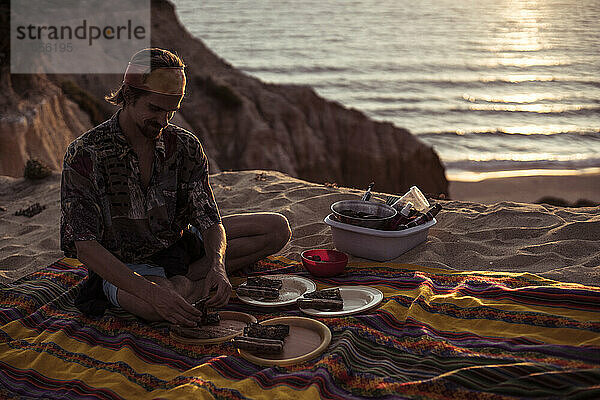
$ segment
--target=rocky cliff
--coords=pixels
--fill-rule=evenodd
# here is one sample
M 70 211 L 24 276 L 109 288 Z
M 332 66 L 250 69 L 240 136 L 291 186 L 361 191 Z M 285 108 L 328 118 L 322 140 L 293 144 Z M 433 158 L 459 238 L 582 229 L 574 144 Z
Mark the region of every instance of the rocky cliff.
M 173 5 L 165 0 L 152 0 L 152 45 L 169 49 L 182 56 L 187 65 L 188 87 L 183 106 L 175 122 L 195 132 L 202 141 L 213 162 L 213 171 L 224 170 L 265 169 L 277 170 L 302 179 L 318 182 L 336 182 L 341 185 L 355 187 L 366 187 L 370 181 L 375 181 L 377 191 L 400 192 L 415 184 L 431 194 L 448 193 L 448 185 L 441 162 L 433 150 L 404 129 L 385 123 L 372 121 L 360 112 L 321 98 L 310 87 L 267 84 L 236 69 L 213 53 L 198 39 L 191 36 L 177 19 Z M 73 95 L 65 96 L 65 85 L 79 90 L 78 106 L 105 117 L 115 110 L 99 101 L 109 91 L 118 87 L 122 79 L 122 75 L 53 75 L 43 79 L 63 94 L 63 101 L 58 93 L 52 107 L 37 111 L 38 115 L 59 116 L 54 110 L 75 113 L 69 100 Z M 61 158 L 65 143 L 85 129 L 58 122 L 64 135 L 50 160 Z M 25 155 L 37 155 L 27 143 L 27 135 L 6 134 L 4 126 L 0 124 L 0 136 L 19 136 L 17 147 L 25 148 Z M 0 164 L 0 174 L 19 175 L 18 165 L 23 160 L 16 160 L 10 170 Z M 24 112 L 13 104 L 7 113 L 12 120 L 22 118 Z M 14 75 L 11 81 L 20 80 L 25 78 Z M 75 119 L 85 125 L 78 114 Z M 6 154 L 4 148 L 0 146 L 0 153 Z M 13 129 L 26 129 L 22 126 Z
M 0 166 L 0 175 L 22 176 L 26 161 L 30 158 L 40 158 L 50 167 L 56 170 L 61 170 L 63 154 L 70 141 L 92 126 L 89 116 L 75 102 L 71 101 L 59 87 L 44 75 L 11 75 L 9 66 L 10 62 L 9 6 L 7 1 L 0 1 Z
M 64 152 L 67 146 L 73 139 L 92 126 L 89 116 L 75 103 L 67 98 L 61 90 L 44 76 L 40 75 L 32 75 L 15 77 L 10 75 L 7 70 L 0 71 L 0 89 L 4 95 L 0 103 L 0 175 L 22 176 L 25 163 L 31 158 L 39 159 L 53 169 L 58 170 L 62 169 L 62 160 Z

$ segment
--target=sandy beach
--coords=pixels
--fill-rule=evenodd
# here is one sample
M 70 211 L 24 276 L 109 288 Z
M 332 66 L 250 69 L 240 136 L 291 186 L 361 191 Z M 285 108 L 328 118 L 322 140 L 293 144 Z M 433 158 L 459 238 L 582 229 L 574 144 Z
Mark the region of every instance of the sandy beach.
M 192 0 L 156 0 L 137 2 L 48 2 L 42 8 L 18 1 L 0 3 L 0 201 L 0 398 L 62 398 L 177 399 L 200 398 L 347 399 L 400 398 L 421 399 L 600 398 L 600 151 L 598 48 L 600 5 L 580 7 L 578 1 L 531 2 L 415 2 L 404 8 L 395 0 L 363 2 L 257 2 L 200 2 Z M 156 235 L 120 249 L 123 256 L 153 253 L 151 242 L 169 237 L 158 231 L 196 206 L 215 222 L 215 209 L 205 187 L 210 182 L 221 216 L 274 211 L 287 217 L 293 235 L 281 249 L 277 223 L 262 226 L 277 235 L 255 235 L 253 239 L 281 251 L 229 274 L 231 289 L 212 273 L 198 284 L 174 279 L 170 289 L 115 271 L 108 256 L 89 245 L 85 264 L 61 252 L 61 169 L 72 169 L 67 198 L 93 183 L 92 198 L 105 193 L 109 199 L 99 206 L 117 228 L 149 226 Z M 403 238 L 382 248 L 406 252 L 384 263 L 359 257 L 343 245 L 329 218 L 333 202 L 359 199 L 373 180 L 371 201 L 383 202 L 416 184 L 435 206 L 435 220 L 402 232 L 370 234 Z M 350 260 L 343 272 L 324 277 L 303 267 L 301 254 L 310 249 L 335 249 L 334 236 Z M 273 276 L 276 289 L 243 296 L 252 276 Z M 225 265 L 254 246 L 247 237 L 231 241 Z M 160 262 L 186 263 L 192 246 L 185 243 Z M 122 289 L 97 297 L 104 287 L 88 265 Z M 94 201 L 74 204 L 71 211 L 81 217 Z M 373 247 L 361 237 L 353 242 L 364 250 Z M 231 237 L 244 228 L 228 223 Z M 219 240 L 204 234 L 214 251 Z M 115 243 L 124 238 L 108 234 L 104 238 Z M 221 256 L 208 249 L 205 261 Z M 82 232 L 75 221 L 64 228 Z
M 500 200 L 533 203 L 544 197 L 552 197 L 562 199 L 571 204 L 583 199 L 600 204 L 600 174 L 584 174 L 569 176 L 536 176 L 486 179 L 478 182 L 470 182 L 450 181 L 450 197 L 455 200 L 465 200 L 489 204 Z
M 452 200 L 441 201 L 443 208 L 434 227 L 430 229 L 427 241 L 392 261 L 396 262 L 463 270 L 484 270 L 534 273 L 551 279 L 600 286 L 600 212 L 598 207 L 568 208 L 527 203 L 545 195 L 556 195 L 571 201 L 581 198 L 598 201 L 597 190 L 592 184 L 597 177 L 587 176 L 580 179 L 569 177 L 532 178 L 515 178 L 474 183 L 452 183 L 451 189 Z M 211 184 L 223 215 L 245 212 L 262 211 L 279 211 L 288 218 L 293 231 L 292 239 L 279 254 L 297 260 L 301 251 L 312 248 L 333 248 L 330 228 L 322 222 L 333 202 L 357 197 L 362 190 L 346 188 L 336 188 L 300 180 L 278 172 L 255 170 L 239 172 L 223 172 L 212 176 Z M 0 278 L 2 283 L 9 283 L 51 263 L 62 257 L 59 247 L 60 175 L 56 173 L 44 181 L 34 182 L 0 176 L 0 224 L 2 231 L 0 242 Z M 33 217 L 15 216 L 14 212 L 37 202 L 47 208 Z M 351 262 L 370 262 L 359 258 L 351 257 Z M 567 186 L 565 182 L 576 183 L 581 186 Z M 384 198 L 384 194 L 375 192 L 375 197 Z

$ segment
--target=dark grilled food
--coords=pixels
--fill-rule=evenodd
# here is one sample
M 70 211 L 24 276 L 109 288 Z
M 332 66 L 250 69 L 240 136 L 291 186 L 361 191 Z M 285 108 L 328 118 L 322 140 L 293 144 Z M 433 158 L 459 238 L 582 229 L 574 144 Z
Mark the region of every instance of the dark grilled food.
M 335 288 L 333 289 L 326 289 L 309 293 L 305 293 L 303 297 L 297 300 L 297 305 L 302 308 L 310 308 L 318 310 L 330 310 L 337 311 L 343 309 L 343 300 L 339 288 Z
M 334 299 L 312 298 L 299 298 L 297 301 L 297 305 L 302 308 L 308 309 L 307 308 L 319 310 L 330 310 L 337 311 L 343 309 L 343 300 Z
M 304 294 L 304 298 L 315 299 L 323 299 L 342 300 L 341 294 L 339 288 L 335 288 L 333 289 L 326 289 L 318 291 L 307 293 Z
M 193 327 L 186 327 L 178 325 L 172 325 L 170 329 L 179 336 L 187 338 L 196 339 L 211 339 L 225 336 L 234 334 L 239 331 L 231 328 L 212 326 L 206 326 L 191 328 Z
M 269 339 L 275 339 L 282 340 L 289 335 L 289 331 L 290 329 L 289 325 L 282 324 L 268 325 L 262 325 L 258 323 L 252 323 L 244 328 L 244 335 L 251 337 Z
M 279 296 L 279 290 L 274 288 L 269 288 L 257 287 L 245 285 L 240 285 L 236 290 L 237 296 L 245 296 L 249 297 L 253 299 L 277 299 Z
M 247 286 L 253 287 L 268 288 L 281 289 L 283 282 L 282 280 L 274 279 L 267 278 L 258 276 L 259 277 L 248 277 L 246 283 Z
M 267 353 L 265 354 L 281 352 L 283 348 L 285 338 L 289 335 L 290 328 L 289 325 L 282 324 L 268 325 L 262 325 L 258 323 L 251 323 L 246 327 L 244 329 L 244 335 L 235 337 L 233 341 L 235 347 L 241 349 L 257 353 Z
M 215 325 L 219 324 L 220 320 L 220 315 L 216 312 L 209 312 L 207 304 L 209 297 L 204 298 L 197 301 L 193 305 L 201 312 L 201 316 L 199 321 L 198 321 L 200 325 Z
M 207 313 L 207 309 L 208 309 L 206 302 L 207 304 L 208 297 L 206 297 L 196 301 L 193 305 L 195 308 L 199 310 L 202 314 L 203 315 Z
M 239 286 L 236 290 L 238 295 L 245 296 L 258 300 L 265 299 L 273 300 L 279 298 L 279 290 L 283 284 L 283 280 L 272 279 L 261 277 L 249 277 L 245 283 Z
M 213 313 L 208 313 L 203 316 L 200 322 L 202 326 L 209 325 L 218 325 L 220 322 L 220 317 L 219 313 L 215 312 Z
M 244 336 L 238 336 L 233 339 L 234 346 L 237 348 L 249 351 L 255 353 L 264 353 L 268 354 L 281 352 L 283 348 L 283 340 L 274 340 L 270 339 L 256 338 Z

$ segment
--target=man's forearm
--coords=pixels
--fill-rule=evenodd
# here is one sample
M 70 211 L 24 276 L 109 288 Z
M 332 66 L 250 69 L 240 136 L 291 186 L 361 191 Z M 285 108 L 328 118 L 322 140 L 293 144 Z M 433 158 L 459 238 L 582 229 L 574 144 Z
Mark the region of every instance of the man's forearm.
M 224 266 L 225 261 L 226 243 L 226 234 L 223 225 L 219 223 L 213 225 L 202 233 L 202 234 L 206 255 L 211 265 L 219 265 Z
M 113 255 L 95 240 L 89 241 L 80 241 L 76 242 L 76 246 L 79 260 L 83 262 L 85 265 L 103 278 L 119 288 L 139 297 L 147 295 L 155 289 L 155 284 L 140 275 L 135 273 Z
M 197 319 L 201 317 L 201 313 L 176 291 L 167 285 L 154 283 L 139 274 L 135 273 L 97 242 L 93 241 L 81 241 L 76 243 L 79 259 L 85 263 L 96 273 L 119 288 L 135 296 L 150 305 L 153 310 L 143 310 L 138 307 L 134 307 L 131 301 L 125 309 L 145 319 L 154 320 L 162 319 L 174 324 L 189 326 L 195 326 Z
M 203 297 L 208 295 L 209 299 L 206 304 L 210 307 L 219 307 L 227 304 L 229 298 L 232 290 L 232 286 L 228 278 L 225 266 L 226 238 L 226 231 L 221 223 L 213 225 L 202 233 L 206 255 L 198 264 L 194 263 L 190 266 L 190 270 L 187 275 L 191 280 L 196 281 L 203 280 L 200 295 Z M 208 264 L 209 269 L 204 277 L 199 268 L 194 268 L 195 264 L 205 266 Z M 214 288 L 214 293 L 210 293 Z

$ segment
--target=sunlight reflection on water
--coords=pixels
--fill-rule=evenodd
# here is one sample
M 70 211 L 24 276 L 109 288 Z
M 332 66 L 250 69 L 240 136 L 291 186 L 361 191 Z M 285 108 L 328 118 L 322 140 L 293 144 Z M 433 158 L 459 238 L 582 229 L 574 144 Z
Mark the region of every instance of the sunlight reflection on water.
M 268 82 L 310 85 L 323 96 L 362 111 L 374 119 L 388 121 L 409 129 L 435 148 L 449 171 L 539 170 L 541 165 L 559 170 L 584 170 L 600 166 L 600 26 L 600 1 L 559 0 L 480 0 L 424 0 L 417 2 L 405 0 L 305 0 L 300 3 L 289 0 L 239 0 L 235 2 L 197 2 L 193 0 L 175 0 L 180 18 L 190 31 L 201 38 L 218 54 L 234 65 Z

